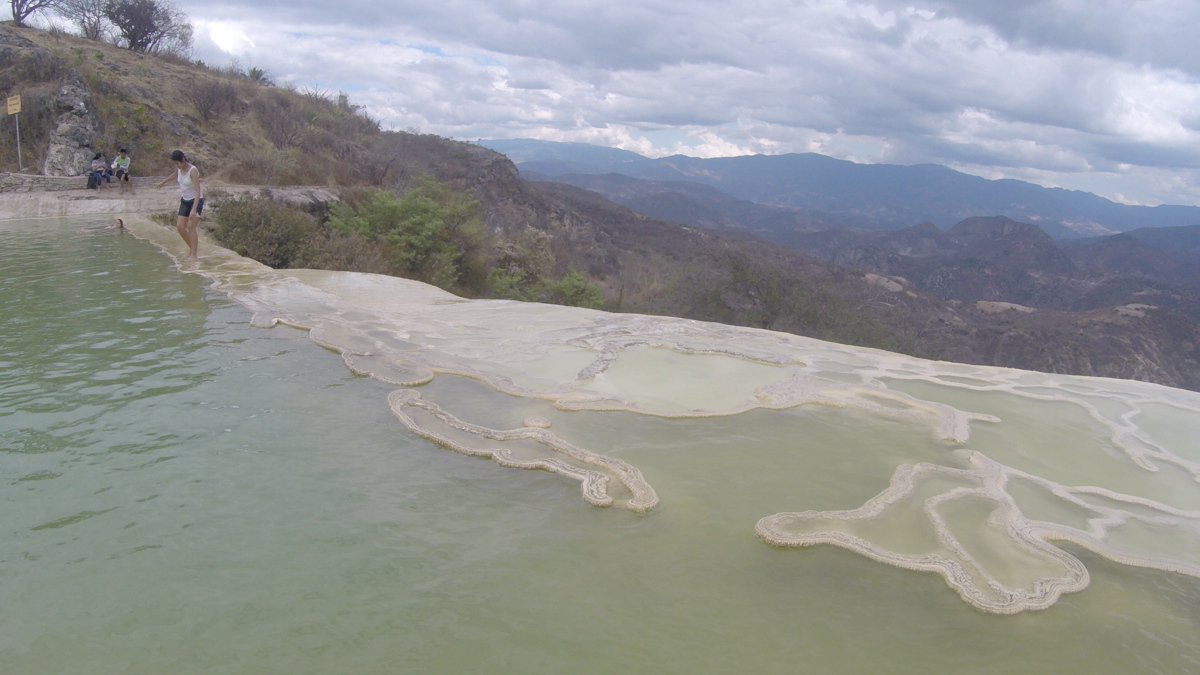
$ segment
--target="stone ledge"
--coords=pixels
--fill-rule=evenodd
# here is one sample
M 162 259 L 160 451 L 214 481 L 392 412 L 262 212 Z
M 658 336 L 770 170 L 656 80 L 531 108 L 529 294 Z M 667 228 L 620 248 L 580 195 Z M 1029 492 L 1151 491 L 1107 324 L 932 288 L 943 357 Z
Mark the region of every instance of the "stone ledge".
M 0 193 L 60 192 L 65 191 L 86 190 L 87 175 L 63 177 L 0 172 Z M 163 177 L 144 177 L 134 176 L 132 180 L 134 187 L 151 186 L 155 185 Z M 115 181 L 109 185 L 116 187 Z
M 174 212 L 179 205 L 179 190 L 174 184 L 161 189 L 153 188 L 162 177 L 147 177 L 140 179 L 134 178 L 135 188 L 133 192 L 122 192 L 113 185 L 102 190 L 86 190 L 86 179 L 74 189 L 14 191 L 0 190 L 0 220 L 84 215 Z M 209 183 L 206 187 L 210 197 L 217 197 L 219 192 L 231 197 L 259 194 L 264 191 L 273 199 L 317 214 L 338 198 L 330 188 L 311 186 L 297 186 L 264 188 L 258 186 L 226 185 Z M 53 181 L 72 181 L 76 178 L 52 178 Z M 1 179 L 14 174 L 0 174 Z M 28 178 L 47 178 L 42 176 Z

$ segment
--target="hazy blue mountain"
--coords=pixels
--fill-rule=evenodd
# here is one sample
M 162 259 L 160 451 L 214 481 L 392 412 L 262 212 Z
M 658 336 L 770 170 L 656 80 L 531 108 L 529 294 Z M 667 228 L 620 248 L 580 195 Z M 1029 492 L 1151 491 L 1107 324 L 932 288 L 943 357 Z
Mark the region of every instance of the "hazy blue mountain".
M 1127 232 L 1130 236 L 1154 248 L 1179 256 L 1200 258 L 1200 225 L 1192 226 L 1143 228 Z
M 936 165 L 859 164 L 816 154 L 761 155 L 706 159 L 681 156 L 651 159 L 626 151 L 580 144 L 512 140 L 481 142 L 486 146 L 509 155 L 523 172 L 536 172 L 557 180 L 560 175 L 614 173 L 654 181 L 701 183 L 734 198 L 768 206 L 843 215 L 899 228 L 929 221 L 945 230 L 967 217 L 1000 216 L 1035 224 L 1057 239 L 1101 235 L 1140 229 L 1200 225 L 1200 207 L 1168 205 L 1153 207 L 1123 205 L 1086 192 L 1043 187 L 1018 180 L 989 180 Z
M 630 177 L 619 173 L 591 174 L 564 174 L 551 177 L 537 172 L 523 171 L 522 176 L 529 180 L 565 183 L 596 192 L 617 203 L 650 217 L 696 227 L 747 232 L 769 241 L 787 244 L 791 233 L 818 231 L 839 228 L 866 230 L 895 229 L 888 223 L 848 213 L 828 213 L 811 210 L 769 206 L 733 197 L 709 185 L 687 181 L 654 181 Z
M 581 143 L 564 143 L 526 139 L 501 139 L 497 140 L 480 140 L 478 144 L 505 155 L 516 164 L 531 162 L 545 163 L 550 169 L 546 175 L 557 175 L 563 173 L 601 173 L 618 170 L 634 162 L 649 161 L 646 157 L 630 151 Z

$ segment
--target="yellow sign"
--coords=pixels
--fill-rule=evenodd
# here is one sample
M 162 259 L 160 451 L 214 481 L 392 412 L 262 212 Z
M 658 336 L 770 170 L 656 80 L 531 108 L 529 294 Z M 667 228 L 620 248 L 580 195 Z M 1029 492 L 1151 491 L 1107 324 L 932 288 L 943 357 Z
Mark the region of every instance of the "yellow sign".
M 21 110 L 21 97 L 18 95 L 14 96 L 7 97 L 7 113 L 10 115 L 18 114 Z

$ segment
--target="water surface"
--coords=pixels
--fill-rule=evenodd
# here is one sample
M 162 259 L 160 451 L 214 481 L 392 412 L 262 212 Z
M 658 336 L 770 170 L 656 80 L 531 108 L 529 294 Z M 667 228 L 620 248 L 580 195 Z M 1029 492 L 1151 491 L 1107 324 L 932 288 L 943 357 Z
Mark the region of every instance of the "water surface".
M 885 489 L 898 464 L 917 462 L 966 467 L 961 447 L 936 441 L 933 421 L 887 416 L 857 407 L 803 406 L 690 419 L 620 410 L 570 412 L 545 397 L 514 396 L 474 377 L 439 374 L 419 394 L 467 422 L 495 429 L 517 429 L 527 417 L 544 417 L 555 434 L 587 450 L 636 465 L 662 501 L 647 513 L 591 506 L 580 498 L 578 483 L 553 473 L 512 469 L 446 450 L 406 430 L 386 406 L 393 385 L 351 373 L 338 354 L 316 345 L 302 329 L 253 327 L 251 310 L 210 289 L 207 277 L 179 271 L 153 244 L 126 234 L 77 235 L 75 229 L 105 224 L 85 220 L 0 221 L 0 673 L 365 673 L 392 672 L 560 673 L 638 670 L 667 673 L 1194 672 L 1200 668 L 1200 581 L 1190 576 L 1122 565 L 1064 543 L 1089 569 L 1091 585 L 1044 610 L 1003 617 L 967 605 L 938 575 L 887 566 L 840 548 L 773 549 L 754 534 L 757 519 L 782 511 L 855 509 Z M 968 448 L 1031 473 L 1069 479 L 1079 464 L 1059 437 L 1096 437 L 1089 454 L 1091 477 L 1129 493 L 1155 489 L 1107 440 L 1112 433 L 1076 407 L 1038 418 L 1049 403 L 913 382 L 913 393 L 1009 419 L 1005 424 L 974 423 Z M 1188 439 L 1178 407 L 1154 405 L 1137 414 L 1163 443 Z M 531 386 L 588 360 L 565 356 L 513 386 Z M 1021 501 L 1067 518 L 1063 508 L 1025 484 Z M 1195 495 L 1180 488 L 1163 498 L 1188 509 Z M 613 370 L 614 377 L 646 387 L 644 372 Z M 965 508 L 951 516 L 973 524 L 987 515 Z M 450 324 L 429 340 L 457 340 Z M 491 344 L 466 356 L 485 364 Z M 419 340 L 382 331 L 388 341 Z

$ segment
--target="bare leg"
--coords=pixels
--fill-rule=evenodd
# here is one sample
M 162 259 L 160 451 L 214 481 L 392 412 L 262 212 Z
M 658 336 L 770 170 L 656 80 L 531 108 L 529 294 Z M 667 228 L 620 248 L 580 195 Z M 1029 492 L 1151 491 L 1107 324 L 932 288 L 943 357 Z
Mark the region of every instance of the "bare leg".
M 177 230 L 184 242 L 188 245 L 189 251 L 186 261 L 194 261 L 197 257 L 198 242 L 196 230 L 197 219 L 186 216 L 177 216 L 177 220 L 176 224 Z
M 198 253 L 198 225 L 200 216 L 193 215 L 188 218 L 188 233 L 190 238 L 188 242 L 190 251 L 189 260 L 196 260 Z

